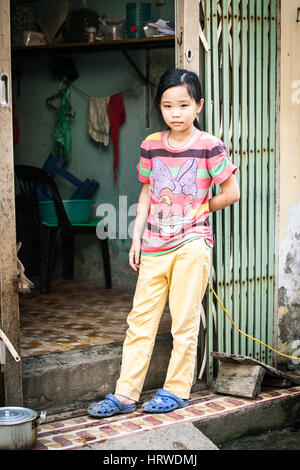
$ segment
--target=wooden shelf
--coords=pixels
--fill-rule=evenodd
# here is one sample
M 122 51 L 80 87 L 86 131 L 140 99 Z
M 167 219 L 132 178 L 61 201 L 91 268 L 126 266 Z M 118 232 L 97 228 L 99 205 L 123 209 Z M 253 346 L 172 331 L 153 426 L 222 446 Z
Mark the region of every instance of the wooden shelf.
M 37 46 L 32 46 L 12 47 L 12 55 L 27 55 L 40 54 L 44 52 L 51 53 L 65 53 L 88 52 L 111 50 L 140 49 L 146 49 L 161 48 L 174 47 L 175 43 L 175 36 L 164 36 L 160 37 L 156 37 L 135 39 L 109 40 L 98 41 L 91 43 L 82 43 L 56 44 Z

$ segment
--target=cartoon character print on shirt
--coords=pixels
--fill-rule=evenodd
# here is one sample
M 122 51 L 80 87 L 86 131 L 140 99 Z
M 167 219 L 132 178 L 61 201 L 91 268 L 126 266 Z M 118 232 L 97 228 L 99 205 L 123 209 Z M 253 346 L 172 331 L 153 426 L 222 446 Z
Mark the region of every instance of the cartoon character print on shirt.
M 192 213 L 192 203 L 198 192 L 196 183 L 197 169 L 197 160 L 192 158 L 186 161 L 181 167 L 175 180 L 174 180 L 168 167 L 158 158 L 154 158 L 152 171 L 153 177 L 153 194 L 157 201 L 154 207 L 154 217 L 156 224 L 159 228 L 161 234 L 167 236 L 173 235 L 179 233 L 182 229 L 183 225 L 191 224 L 193 222 Z

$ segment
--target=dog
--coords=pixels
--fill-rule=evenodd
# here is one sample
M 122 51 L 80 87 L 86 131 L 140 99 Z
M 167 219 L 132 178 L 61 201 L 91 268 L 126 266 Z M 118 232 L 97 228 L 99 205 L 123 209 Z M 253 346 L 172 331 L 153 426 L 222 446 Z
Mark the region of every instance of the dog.
M 24 295 L 30 293 L 31 291 L 35 286 L 25 275 L 25 269 L 23 265 L 17 256 L 17 269 L 18 273 L 16 278 L 13 279 L 14 289 L 15 291 Z M 19 242 L 17 244 L 17 255 L 22 245 L 22 244 L 23 243 Z

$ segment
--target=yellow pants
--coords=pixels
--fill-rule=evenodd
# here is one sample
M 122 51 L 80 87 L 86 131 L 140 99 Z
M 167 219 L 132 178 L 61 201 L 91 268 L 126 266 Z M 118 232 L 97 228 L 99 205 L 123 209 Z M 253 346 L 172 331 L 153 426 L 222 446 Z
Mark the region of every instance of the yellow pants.
M 169 305 L 172 321 L 171 331 L 173 338 L 173 347 L 165 381 L 163 388 L 168 391 L 184 399 L 188 399 L 194 376 L 200 318 L 200 305 L 206 289 L 209 274 L 211 249 L 206 243 L 204 239 L 195 239 L 168 253 L 157 256 L 141 256 L 140 265 L 140 270 L 133 303 L 133 308 L 128 317 L 128 327 L 123 347 L 123 353 L 120 377 L 116 385 L 116 393 L 138 401 L 144 382 L 150 361 L 160 320 L 169 295 Z

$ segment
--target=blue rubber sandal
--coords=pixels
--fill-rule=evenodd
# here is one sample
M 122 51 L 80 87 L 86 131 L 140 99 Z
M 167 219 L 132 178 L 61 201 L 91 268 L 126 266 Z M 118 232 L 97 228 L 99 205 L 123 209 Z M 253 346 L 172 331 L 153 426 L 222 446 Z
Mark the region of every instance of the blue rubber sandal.
M 156 394 L 154 398 L 146 402 L 142 405 L 142 409 L 144 412 L 155 413 L 166 413 L 174 410 L 178 408 L 186 407 L 189 403 L 189 399 L 183 399 L 163 389 L 159 389 Z
M 113 416 L 113 415 L 121 413 L 130 413 L 136 410 L 136 404 L 124 404 L 119 400 L 111 393 L 105 396 L 105 399 L 97 403 L 93 403 L 88 407 L 87 412 L 92 416 L 97 418 Z

